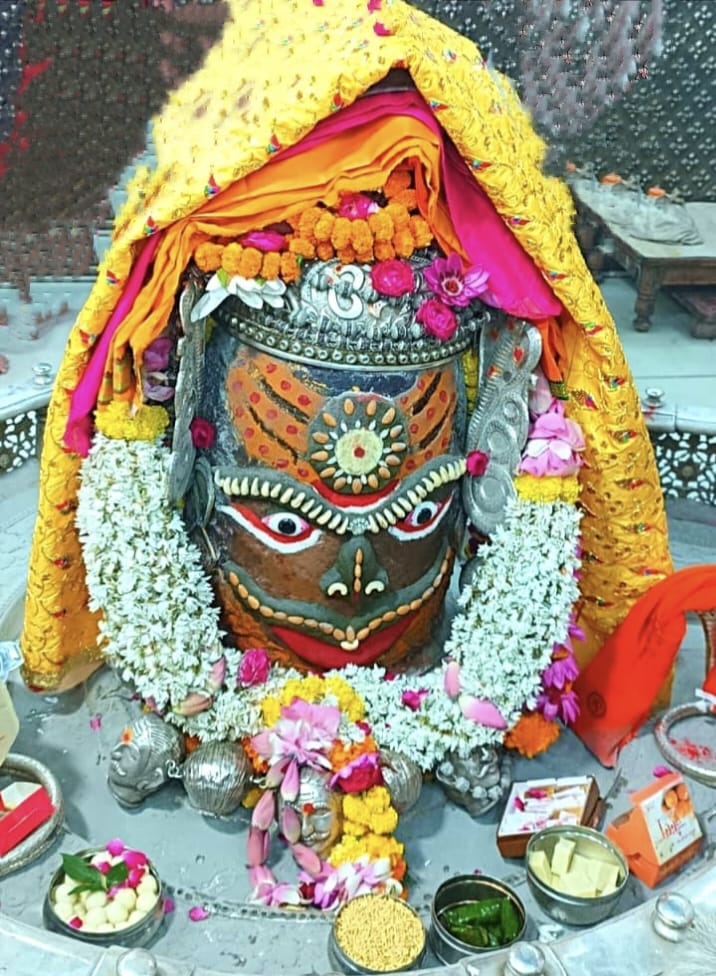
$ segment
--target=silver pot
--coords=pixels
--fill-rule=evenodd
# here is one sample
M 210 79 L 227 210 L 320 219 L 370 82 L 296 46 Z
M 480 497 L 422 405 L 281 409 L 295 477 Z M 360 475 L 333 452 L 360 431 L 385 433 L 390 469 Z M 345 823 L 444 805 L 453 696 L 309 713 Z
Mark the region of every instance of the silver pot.
M 66 876 L 63 868 L 59 868 L 52 877 L 43 904 L 43 923 L 48 930 L 99 947 L 107 947 L 115 945 L 131 948 L 147 946 L 158 933 L 164 919 L 164 900 L 162 883 L 153 865 L 148 863 L 147 868 L 157 883 L 158 889 L 157 901 L 154 909 L 141 920 L 130 926 L 110 932 L 84 932 L 71 926 L 57 915 L 53 907 L 52 894 L 56 887 L 64 880 Z M 84 858 L 88 861 L 98 853 L 103 853 L 100 849 L 79 851 L 77 856 Z

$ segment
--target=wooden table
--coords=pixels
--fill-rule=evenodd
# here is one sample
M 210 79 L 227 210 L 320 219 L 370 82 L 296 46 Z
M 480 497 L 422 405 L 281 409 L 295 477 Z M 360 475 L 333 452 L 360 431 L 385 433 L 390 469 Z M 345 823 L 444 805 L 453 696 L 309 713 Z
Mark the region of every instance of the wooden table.
M 716 286 L 716 203 L 694 202 L 685 205 L 703 240 L 702 244 L 695 245 L 677 244 L 663 244 L 630 236 L 625 227 L 614 225 L 580 198 L 577 191 L 573 190 L 578 212 L 577 234 L 586 253 L 588 263 L 593 272 L 598 273 L 604 254 L 594 254 L 593 249 L 600 240 L 609 242 L 609 254 L 636 278 L 638 290 L 633 324 L 636 331 L 648 331 L 657 293 L 662 287 L 677 286 Z M 699 337 L 705 337 L 702 330 Z

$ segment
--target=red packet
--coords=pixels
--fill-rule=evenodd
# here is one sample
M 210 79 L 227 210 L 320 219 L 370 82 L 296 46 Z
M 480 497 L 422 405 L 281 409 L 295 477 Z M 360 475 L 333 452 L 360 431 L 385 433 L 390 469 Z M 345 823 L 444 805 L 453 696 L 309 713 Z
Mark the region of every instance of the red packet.
M 47 791 L 37 783 L 15 782 L 0 792 L 0 857 L 5 855 L 51 817 L 55 809 Z

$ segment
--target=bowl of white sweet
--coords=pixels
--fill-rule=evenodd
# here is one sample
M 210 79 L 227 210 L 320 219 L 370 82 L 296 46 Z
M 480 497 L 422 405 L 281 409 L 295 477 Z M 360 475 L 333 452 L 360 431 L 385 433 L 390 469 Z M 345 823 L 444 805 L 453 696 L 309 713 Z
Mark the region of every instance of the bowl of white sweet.
M 127 847 L 120 840 L 112 840 L 103 848 L 62 855 L 62 864 L 51 880 L 43 908 L 43 920 L 47 928 L 58 933 L 96 945 L 145 946 L 153 939 L 164 921 L 164 902 L 161 881 L 154 867 L 144 853 Z

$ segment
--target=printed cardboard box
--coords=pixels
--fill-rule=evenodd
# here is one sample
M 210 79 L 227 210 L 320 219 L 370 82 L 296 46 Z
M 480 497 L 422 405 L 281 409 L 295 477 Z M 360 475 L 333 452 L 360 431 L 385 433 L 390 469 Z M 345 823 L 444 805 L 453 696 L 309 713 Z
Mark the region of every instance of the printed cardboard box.
M 497 846 L 504 857 L 524 857 L 531 835 L 547 827 L 563 825 L 591 825 L 599 814 L 599 788 L 594 777 L 577 777 L 513 782 L 497 835 Z
M 54 812 L 54 807 L 46 790 L 38 783 L 14 782 L 0 792 L 0 857 L 5 855 L 51 817 Z

